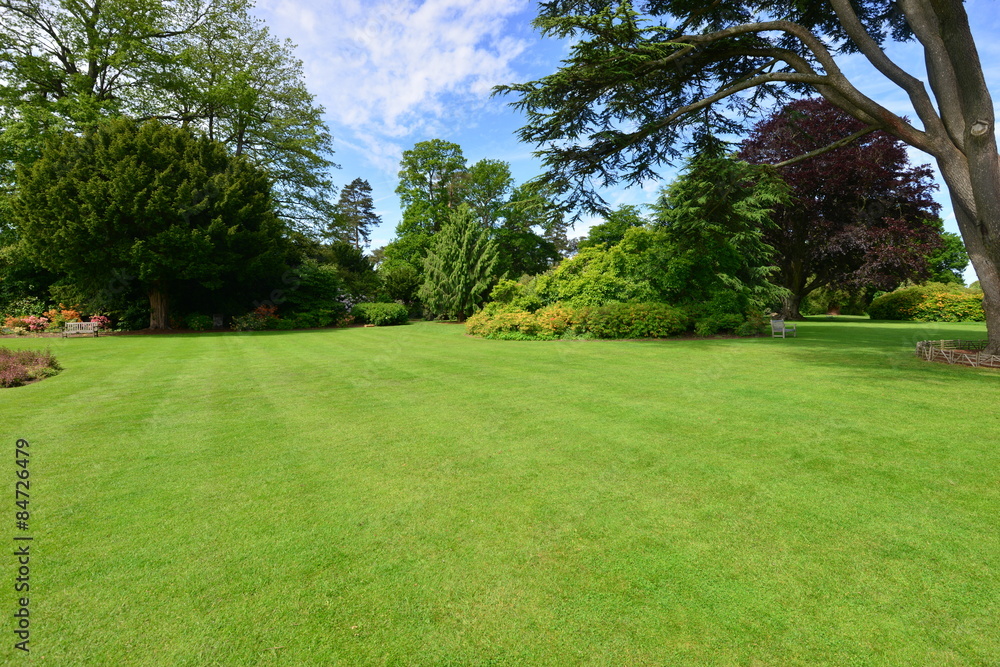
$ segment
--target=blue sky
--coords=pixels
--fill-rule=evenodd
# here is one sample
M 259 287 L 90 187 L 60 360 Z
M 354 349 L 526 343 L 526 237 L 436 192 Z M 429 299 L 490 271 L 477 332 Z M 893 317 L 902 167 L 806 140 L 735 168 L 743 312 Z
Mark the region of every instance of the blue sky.
M 417 142 L 437 137 L 460 144 L 469 163 L 485 158 L 509 161 L 518 184 L 540 173 L 540 164 L 532 155 L 533 147 L 520 143 L 513 134 L 524 122 L 520 114 L 489 94 L 494 85 L 534 79 L 554 71 L 567 52 L 567 43 L 539 37 L 530 24 L 536 13 L 536 3 L 528 0 L 327 0 L 260 0 L 256 11 L 277 37 L 292 39 L 304 66 L 307 84 L 322 105 L 335 141 L 335 159 L 342 167 L 333 177 L 340 186 L 360 176 L 370 182 L 383 223 L 373 235 L 373 248 L 390 241 L 401 213 L 395 190 L 400 154 Z M 1000 99 L 1000 14 L 996 0 L 970 0 L 966 5 L 994 99 Z M 861 90 L 895 112 L 914 116 L 905 95 L 857 56 L 840 64 Z M 889 54 L 915 76 L 923 77 L 922 54 L 917 44 L 890 46 Z M 607 192 L 604 196 L 613 203 L 650 203 L 661 183 L 650 183 L 643 187 Z M 957 232 L 944 189 L 937 194 L 944 207 L 946 228 Z M 911 160 L 931 163 L 928 156 L 913 150 Z M 585 221 L 573 233 L 583 235 L 588 225 Z

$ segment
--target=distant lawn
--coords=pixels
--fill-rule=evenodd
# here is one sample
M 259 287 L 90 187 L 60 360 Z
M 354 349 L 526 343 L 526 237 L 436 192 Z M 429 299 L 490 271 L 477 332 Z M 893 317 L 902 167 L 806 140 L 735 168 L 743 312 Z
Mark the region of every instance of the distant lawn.
M 501 665 L 998 665 L 1000 655 L 1000 372 L 925 363 L 912 356 L 917 339 L 984 336 L 982 325 L 932 325 L 818 319 L 799 325 L 799 338 L 645 342 L 502 342 L 466 338 L 460 326 L 425 323 L 401 327 L 273 333 L 0 341 L 15 348 L 51 348 L 66 370 L 37 384 L 0 391 L 0 433 L 6 446 L 7 543 L 13 535 L 14 440 L 28 437 L 32 453 L 32 660 L 54 665 Z M 14 558 L 2 559 L 4 662 L 25 662 L 12 650 Z

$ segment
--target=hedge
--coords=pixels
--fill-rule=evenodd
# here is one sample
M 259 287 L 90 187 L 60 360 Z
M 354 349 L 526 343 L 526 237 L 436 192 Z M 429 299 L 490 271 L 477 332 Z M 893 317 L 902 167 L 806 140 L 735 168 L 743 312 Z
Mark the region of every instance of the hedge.
M 398 303 L 361 303 L 354 306 L 351 312 L 355 322 L 371 324 L 376 326 L 399 325 L 409 323 L 409 313 L 407 307 Z

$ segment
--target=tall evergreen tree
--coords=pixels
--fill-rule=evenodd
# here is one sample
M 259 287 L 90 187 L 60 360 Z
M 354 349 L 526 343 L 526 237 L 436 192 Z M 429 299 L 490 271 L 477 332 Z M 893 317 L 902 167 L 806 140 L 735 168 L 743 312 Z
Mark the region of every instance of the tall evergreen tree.
M 280 275 L 285 263 L 288 247 L 285 227 L 275 214 L 267 173 L 242 158 L 230 155 L 222 145 L 155 121 L 139 124 L 121 119 L 100 124 L 82 136 L 66 133 L 52 142 L 30 168 L 19 168 L 17 196 L 13 201 L 18 233 L 26 251 L 42 267 L 70 278 L 81 286 L 98 288 L 121 274 L 145 288 L 150 301 L 150 329 L 169 327 L 168 298 L 181 285 L 194 283 L 212 291 L 245 284 L 263 276 Z
M 744 313 L 749 309 L 761 310 L 777 303 L 787 291 L 770 281 L 777 268 L 774 264 L 774 249 L 765 242 L 765 230 L 773 225 L 771 214 L 774 207 L 788 201 L 788 188 L 768 167 L 759 167 L 738 161 L 726 153 L 725 143 L 705 133 L 695 143 L 695 156 L 689 161 L 684 173 L 663 192 L 654 210 L 656 221 L 666 230 L 671 257 L 664 279 L 666 300 L 671 303 L 712 304 L 716 310 Z
M 434 244 L 425 261 L 425 277 L 419 293 L 422 302 L 432 313 L 463 320 L 473 313 L 476 307 L 482 304 L 494 281 L 497 262 L 497 248 L 488 231 L 480 225 L 471 209 L 463 204 L 450 216 L 449 221 L 435 239 Z
M 375 211 L 375 207 L 372 195 L 372 188 L 366 179 L 356 178 L 342 190 L 337 204 L 335 221 L 337 229 L 331 231 L 360 250 L 370 244 L 370 233 L 373 228 L 381 223 L 381 218 Z

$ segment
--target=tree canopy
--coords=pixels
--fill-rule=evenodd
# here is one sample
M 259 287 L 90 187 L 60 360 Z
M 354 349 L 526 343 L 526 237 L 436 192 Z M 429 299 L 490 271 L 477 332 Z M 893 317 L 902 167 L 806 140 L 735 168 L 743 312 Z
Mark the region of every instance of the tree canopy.
M 489 230 L 479 225 L 473 212 L 467 205 L 463 205 L 450 214 L 449 221 L 437 237 L 425 261 L 425 278 L 420 290 L 420 298 L 432 314 L 457 318 L 460 322 L 473 313 L 475 308 L 483 302 L 494 282 L 497 259 L 496 245 L 489 235 Z
M 790 291 L 782 314 L 787 318 L 800 319 L 799 305 L 808 294 L 821 287 L 838 286 L 850 289 L 869 287 L 880 290 L 893 290 L 906 280 L 916 280 L 928 277 L 928 256 L 941 244 L 939 232 L 927 222 L 937 217 L 940 207 L 931 197 L 935 187 L 929 166 L 910 166 L 904 143 L 878 130 L 845 145 L 800 162 L 777 168 L 778 175 L 791 187 L 792 202 L 776 206 L 773 215 L 776 224 L 765 229 L 765 241 L 776 250 L 777 282 Z M 788 104 L 757 125 L 740 147 L 739 157 L 755 164 L 776 164 L 823 147 L 864 127 L 860 122 L 822 99 L 801 99 Z
M 288 248 L 283 225 L 275 215 L 267 174 L 242 157 L 230 155 L 221 144 L 151 120 L 142 124 L 121 119 L 94 126 L 81 136 L 67 132 L 52 140 L 33 165 L 19 169 L 17 195 L 13 202 L 19 237 L 30 257 L 42 267 L 73 279 L 77 284 L 97 290 L 121 275 L 143 286 L 149 295 L 151 329 L 169 328 L 168 298 L 172 290 L 190 283 L 211 290 L 247 284 L 268 276 L 280 276 L 287 257 Z
M 349 242 L 359 249 L 369 246 L 371 229 L 381 223 L 381 217 L 376 213 L 370 185 L 366 179 L 357 178 L 342 189 L 336 208 L 336 215 L 329 233 Z
M 55 0 L 0 0 L 0 80 L 0 160 L 8 186 L 15 164 L 28 164 L 41 153 L 45 137 L 66 130 L 81 132 L 105 118 L 155 119 L 200 133 L 224 144 L 234 154 L 245 155 L 271 177 L 278 214 L 308 230 L 330 218 L 335 192 L 329 177 L 333 144 L 322 117 L 322 111 L 304 85 L 301 63 L 293 56 L 291 43 L 276 41 L 260 23 L 249 16 L 247 0 L 82 0 L 68 3 Z
M 466 161 L 460 145 L 438 139 L 416 143 L 413 148 L 403 152 L 396 191 L 399 196 L 403 211 L 400 234 L 418 231 L 433 233 L 440 230 L 449 217 L 451 209 L 457 207 L 462 178 L 466 169 Z
M 692 0 L 648 0 L 640 5 L 627 0 L 552 0 L 542 3 L 536 24 L 546 35 L 575 38 L 571 54 L 558 71 L 540 80 L 498 88 L 519 98 L 513 103 L 526 112 L 528 123 L 520 132 L 521 139 L 539 146 L 551 182 L 562 190 L 571 203 L 593 208 L 604 206 L 590 184 L 636 183 L 655 176 L 658 167 L 675 156 L 688 128 L 706 123 L 723 131 L 741 132 L 768 109 L 769 102 L 815 92 L 862 123 L 862 129 L 836 140 L 834 147 L 879 129 L 934 157 L 947 184 L 963 239 L 984 289 L 991 352 L 1000 354 L 1000 157 L 997 152 L 994 108 L 963 3 L 959 0 L 835 0 L 825 3 L 790 0 L 748 0 L 708 3 Z M 851 81 L 839 64 L 840 55 L 859 53 L 909 98 L 915 117 L 912 121 L 880 104 Z M 882 47 L 889 40 L 916 40 L 924 51 L 928 85 L 890 59 Z

